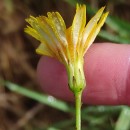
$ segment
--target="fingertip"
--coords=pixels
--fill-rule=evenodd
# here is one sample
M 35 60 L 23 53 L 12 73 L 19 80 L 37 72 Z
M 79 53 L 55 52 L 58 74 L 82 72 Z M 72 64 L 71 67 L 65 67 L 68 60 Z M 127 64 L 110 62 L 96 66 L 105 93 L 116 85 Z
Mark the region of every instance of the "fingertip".
M 85 66 L 84 64 L 85 73 L 87 84 L 87 86 L 84 91 L 83 96 L 83 102 L 89 104 L 96 104 L 109 105 L 130 104 L 130 72 L 130 45 L 121 45 L 108 43 L 102 44 L 99 43 L 97 44 L 92 45 L 85 56 Z M 38 64 L 37 71 L 37 75 L 39 84 L 44 92 L 52 95 L 58 98 L 63 99 L 68 101 L 72 101 L 74 99 L 73 94 L 69 89 L 67 83 L 67 77 L 65 68 L 61 63 L 56 60 L 55 59 L 43 56 L 40 60 Z
M 87 81 L 88 88 L 85 91 L 83 97 L 84 102 L 91 104 L 104 104 L 111 105 L 128 104 L 130 97 L 129 95 L 130 91 L 130 75 L 128 70 L 130 67 L 130 45 L 124 44 L 100 43 L 102 44 L 96 44 L 92 45 L 90 49 L 88 51 L 86 56 L 85 57 L 85 73 Z M 129 94 L 128 92 L 129 89 Z

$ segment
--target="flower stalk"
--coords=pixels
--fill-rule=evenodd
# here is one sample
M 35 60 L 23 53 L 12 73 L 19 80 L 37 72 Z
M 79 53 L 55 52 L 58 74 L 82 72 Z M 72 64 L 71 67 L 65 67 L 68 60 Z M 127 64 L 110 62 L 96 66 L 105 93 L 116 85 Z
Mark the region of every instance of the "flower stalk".
M 82 95 L 82 91 L 75 94 L 75 100 L 76 114 L 76 130 L 81 130 L 81 106 L 82 104 L 81 99 Z

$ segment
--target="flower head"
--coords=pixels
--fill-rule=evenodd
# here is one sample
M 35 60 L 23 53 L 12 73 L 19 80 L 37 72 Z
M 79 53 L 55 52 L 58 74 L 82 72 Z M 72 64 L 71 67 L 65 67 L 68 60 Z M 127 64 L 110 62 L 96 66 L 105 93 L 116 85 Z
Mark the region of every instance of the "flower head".
M 39 46 L 35 51 L 39 54 L 48 56 L 53 57 L 57 59 L 64 64 L 67 70 L 68 75 L 68 79 L 69 85 L 71 89 L 74 93 L 81 91 L 82 91 L 85 85 L 85 79 L 84 75 L 83 66 L 84 62 L 83 57 L 85 53 L 93 42 L 100 30 L 100 29 L 103 25 L 107 17 L 108 13 L 109 12 L 103 13 L 105 7 L 102 7 L 90 21 L 89 21 L 86 26 L 86 6 L 84 5 L 78 5 L 77 3 L 76 12 L 73 22 L 71 27 L 67 28 L 62 17 L 61 16 L 58 12 L 49 12 L 47 13 L 47 17 L 45 16 L 41 16 L 37 17 L 29 16 L 31 17 L 25 20 L 31 25 L 26 28 L 25 27 L 25 32 L 29 34 L 41 42 Z

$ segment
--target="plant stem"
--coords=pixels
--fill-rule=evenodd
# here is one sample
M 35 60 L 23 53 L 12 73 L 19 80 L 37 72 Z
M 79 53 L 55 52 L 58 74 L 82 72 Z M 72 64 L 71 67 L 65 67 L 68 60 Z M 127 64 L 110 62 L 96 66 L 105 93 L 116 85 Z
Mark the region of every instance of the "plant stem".
M 81 130 L 81 102 L 82 90 L 81 92 L 75 93 L 75 98 L 76 112 L 76 130 Z

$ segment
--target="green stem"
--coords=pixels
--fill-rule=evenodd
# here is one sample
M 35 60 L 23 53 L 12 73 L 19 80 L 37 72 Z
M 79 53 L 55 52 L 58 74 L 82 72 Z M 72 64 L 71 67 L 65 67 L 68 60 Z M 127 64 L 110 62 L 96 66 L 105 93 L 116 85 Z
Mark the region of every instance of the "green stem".
M 77 93 L 76 92 L 75 97 L 76 111 L 76 130 L 81 130 L 81 101 L 82 91 Z

